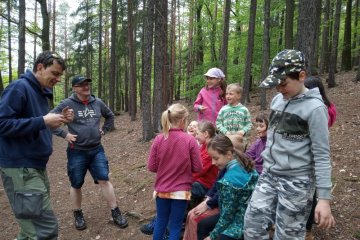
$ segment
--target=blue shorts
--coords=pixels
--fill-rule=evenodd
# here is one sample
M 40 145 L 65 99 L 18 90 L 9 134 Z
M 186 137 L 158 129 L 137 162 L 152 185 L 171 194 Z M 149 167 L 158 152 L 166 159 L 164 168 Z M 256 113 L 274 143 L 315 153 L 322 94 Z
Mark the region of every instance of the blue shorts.
M 78 189 L 82 187 L 87 170 L 89 171 L 96 184 L 98 183 L 98 180 L 109 181 L 109 168 L 108 161 L 105 154 L 103 146 L 98 147 L 90 150 L 81 150 L 68 148 L 67 151 L 68 162 L 67 165 L 69 179 L 73 188 Z

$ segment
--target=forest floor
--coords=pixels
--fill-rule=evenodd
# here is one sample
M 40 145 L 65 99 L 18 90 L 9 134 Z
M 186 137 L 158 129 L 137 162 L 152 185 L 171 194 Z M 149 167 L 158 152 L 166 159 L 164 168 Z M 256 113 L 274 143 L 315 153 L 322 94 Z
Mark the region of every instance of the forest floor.
M 127 113 L 116 117 L 115 124 L 116 130 L 104 136 L 102 141 L 109 159 L 111 173 L 110 177 L 115 189 L 118 205 L 128 218 L 129 227 L 121 230 L 111 223 L 110 211 L 103 198 L 99 187 L 95 185 L 88 173 L 83 188 L 83 210 L 88 228 L 82 231 L 74 230 L 72 206 L 69 200 L 69 183 L 66 168 L 66 143 L 62 138 L 54 137 L 54 151 L 48 164 L 48 171 L 51 184 L 52 205 L 59 221 L 59 239 L 68 240 L 72 239 L 129 240 L 147 240 L 152 238 L 141 233 L 139 227 L 153 216 L 155 212 L 155 204 L 152 197 L 154 174 L 147 171 L 146 164 L 149 149 L 151 142 L 141 143 L 142 129 L 141 120 L 131 122 Z M 336 80 L 338 87 L 327 90 L 330 100 L 336 104 L 338 114 L 335 125 L 330 129 L 331 141 L 331 152 L 333 171 L 333 191 L 332 210 L 336 220 L 336 227 L 328 231 L 317 229 L 314 225 L 314 232 L 317 239 L 327 240 L 338 239 L 351 240 L 360 239 L 360 93 L 360 84 L 352 82 L 355 76 L 355 72 L 337 73 Z M 0 204 L 1 208 L 0 221 L 0 239 L 15 239 L 18 231 L 18 226 L 14 218 L 5 193 L 0 182 Z M 259 111 L 258 96 L 254 93 L 251 97 L 251 103 L 247 106 L 254 118 Z M 191 105 L 188 105 L 192 119 L 196 118 Z M 254 129 L 249 139 L 253 140 L 255 135 Z M 270 92 L 268 96 L 269 101 L 275 93 Z

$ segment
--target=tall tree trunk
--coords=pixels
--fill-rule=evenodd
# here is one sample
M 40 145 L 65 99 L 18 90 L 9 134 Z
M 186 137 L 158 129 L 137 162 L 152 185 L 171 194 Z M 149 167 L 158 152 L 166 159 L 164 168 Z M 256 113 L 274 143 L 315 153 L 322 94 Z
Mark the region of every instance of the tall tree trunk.
M 34 37 L 34 41 L 33 56 L 33 62 L 35 62 L 37 55 L 37 35 L 32 36 Z M 38 13 L 37 15 L 38 11 L 37 3 L 35 0 L 34 6 L 35 4 L 34 9 L 35 13 L 34 14 L 34 25 L 37 26 L 37 17 Z
M 356 0 L 354 7 L 355 8 L 354 21 L 354 29 L 355 29 L 353 34 L 352 49 L 353 50 L 355 54 L 352 55 L 352 66 L 357 66 L 358 64 L 359 59 L 360 55 L 358 50 L 357 52 L 355 47 L 360 46 L 360 41 L 359 41 L 357 36 L 360 34 L 359 31 L 358 24 L 359 26 L 359 0 Z
M 169 84 L 169 91 L 168 100 L 169 104 L 172 104 L 173 100 L 174 91 L 175 75 L 176 52 L 176 4 L 176 0 L 172 0 L 171 3 L 171 24 L 170 43 L 170 51 L 171 55 L 170 60 L 170 65 Z
M 42 19 L 42 25 L 43 25 L 41 37 L 42 43 L 42 49 L 43 51 L 50 50 L 50 28 L 49 15 L 47 9 L 47 5 L 46 0 L 36 0 L 40 5 L 41 9 Z
M 328 87 L 331 88 L 336 86 L 335 77 L 336 70 L 337 66 L 337 51 L 339 35 L 340 22 L 341 10 L 342 0 L 338 0 L 336 1 L 335 18 L 332 45 L 331 53 L 329 65 Z
M 111 23 L 111 47 L 110 52 L 111 50 L 110 61 L 110 69 L 109 90 L 109 106 L 112 111 L 116 110 L 115 109 L 115 92 L 116 72 L 117 67 L 116 64 L 116 51 L 117 43 L 116 39 L 117 25 L 117 0 L 112 0 Z
M 324 72 L 328 71 L 328 65 L 330 56 L 329 43 L 329 24 L 330 4 L 330 0 L 325 0 L 325 5 L 323 13 L 324 15 L 323 23 L 322 38 L 321 54 L 320 61 L 320 73 L 324 73 Z
M 181 32 L 180 9 L 180 0 L 178 0 L 177 5 L 177 19 L 178 33 L 178 53 L 179 51 L 178 58 L 178 77 L 176 87 L 175 100 L 179 100 L 180 98 L 181 87 L 182 73 L 182 49 L 181 42 L 182 44 L 181 37 Z
M 319 47 L 320 43 L 319 38 L 320 40 L 321 24 L 321 14 L 322 4 L 322 0 L 315 0 L 316 11 L 315 15 L 316 15 L 315 29 L 313 51 L 314 52 L 313 57 L 312 64 L 313 62 L 313 68 L 314 70 L 313 75 L 316 74 L 318 74 L 318 63 Z
M 240 8 L 241 8 L 240 4 L 240 0 L 236 0 L 235 3 L 235 16 L 236 20 L 235 27 L 235 36 L 238 42 L 242 41 L 241 40 L 241 29 L 240 12 Z M 240 44 L 234 44 L 234 50 L 233 63 L 234 65 L 238 65 L 240 63 L 239 58 L 240 60 L 240 53 L 241 47 L 240 49 Z
M 8 38 L 8 57 L 9 79 L 9 83 L 13 82 L 12 81 L 12 51 L 11 34 L 11 21 L 10 23 L 11 14 L 10 16 L 11 10 L 11 0 L 8 0 L 7 3 L 7 8 L 8 26 L 7 32 Z
M 53 4 L 52 8 L 53 6 L 52 17 L 52 51 L 56 51 L 55 41 L 56 37 L 55 35 L 56 31 L 56 23 L 55 25 L 56 21 L 56 2 L 57 1 L 53 0 Z
M 195 46 L 196 52 L 195 54 L 196 58 L 196 66 L 202 65 L 204 60 L 204 49 L 202 24 L 201 15 L 203 5 L 203 1 L 201 0 L 197 0 L 196 3 L 196 42 Z
M 160 131 L 160 122 L 162 111 L 166 108 L 167 102 L 166 103 L 167 75 L 166 67 L 167 61 L 167 56 L 166 58 L 167 50 L 167 0 L 161 1 L 156 1 L 155 8 L 157 10 L 155 13 L 155 40 L 154 55 L 155 59 L 154 66 L 154 80 L 153 119 L 153 126 L 155 131 L 158 132 Z
M 221 47 L 220 56 L 220 61 L 221 67 L 226 77 L 227 73 L 227 65 L 228 51 L 229 31 L 230 16 L 231 4 L 231 0 L 225 0 L 225 5 L 223 13 L 224 13 L 224 18 L 223 35 Z
M 342 54 L 341 69 L 347 71 L 351 70 L 351 59 L 352 61 L 351 52 L 351 20 L 352 4 L 352 0 L 348 0 L 347 2 L 346 11 L 345 23 L 344 30 L 344 34 L 343 49 Z
M 297 41 L 297 49 L 303 52 L 305 56 L 305 59 L 307 59 L 308 65 L 307 69 L 308 75 L 312 75 L 314 64 L 313 62 L 314 58 L 315 32 L 315 23 L 314 19 L 316 19 L 316 4 L 314 0 L 299 0 L 299 18 L 298 22 Z
M 286 11 L 285 30 L 285 48 L 288 49 L 293 49 L 293 27 L 294 17 L 295 1 L 293 0 L 286 0 Z
M 18 49 L 18 77 L 19 79 L 20 75 L 24 73 L 25 67 L 25 10 L 26 12 L 25 0 L 19 0 L 19 26 Z
M 218 8 L 217 4 L 217 0 L 215 0 L 214 3 L 214 14 L 212 14 L 212 12 L 208 4 L 205 4 L 210 20 L 211 26 L 211 32 L 209 37 L 210 39 L 210 44 L 211 62 L 214 63 L 216 65 L 217 61 L 216 46 L 216 40 L 217 22 Z
M 99 28 L 98 43 L 99 41 L 98 48 L 98 94 L 99 98 L 102 98 L 102 94 L 103 82 L 102 75 L 103 71 L 102 69 L 103 65 L 101 64 L 103 63 L 102 48 L 103 48 L 102 43 L 103 25 L 103 15 L 102 0 L 100 0 L 99 3 Z
M 135 52 L 136 52 L 134 40 L 133 11 L 133 1 L 128 1 L 128 41 L 129 65 L 130 75 L 129 73 L 130 89 L 130 111 L 131 121 L 135 121 L 136 119 L 137 105 L 136 107 L 137 88 L 136 65 Z
M 143 61 L 142 59 L 143 69 L 141 99 L 142 121 L 143 137 L 143 141 L 148 141 L 153 138 L 154 134 L 152 123 L 151 98 L 151 87 L 152 65 L 153 42 L 154 32 L 154 8 L 156 0 L 147 0 L 146 7 L 146 11 L 143 24 L 144 28 L 143 55 Z
M 85 37 L 86 41 L 85 52 L 85 67 L 86 75 L 87 77 L 91 77 L 91 71 L 90 52 L 90 14 L 89 9 L 90 11 L 90 5 L 89 0 L 86 0 L 86 12 L 85 31 Z M 110 88 L 110 85 L 109 87 L 110 91 L 114 91 L 114 88 Z M 111 12 L 112 20 L 113 22 L 113 12 Z M 113 36 L 111 36 L 111 42 L 113 43 Z M 115 78 L 116 78 L 115 74 L 111 75 Z M 114 0 L 112 0 L 112 5 L 114 4 Z M 109 99 L 109 101 L 113 101 L 114 104 L 114 99 L 112 100 Z M 111 50 L 113 49 L 113 45 L 111 46 Z M 114 111 L 114 108 L 111 108 L 112 111 Z M 116 6 L 117 5 L 117 1 L 115 1 Z M 114 70 L 115 72 L 115 69 L 112 69 L 109 71 Z M 112 11 L 114 10 L 113 7 L 112 6 Z M 113 79 L 110 79 L 110 83 L 112 80 Z M 115 10 L 116 11 L 117 11 L 117 7 Z M 109 93 L 109 97 L 110 99 L 110 95 Z M 116 45 L 115 42 L 114 45 Z M 116 19 L 116 14 L 115 17 Z
M 256 8 L 257 10 L 257 0 L 251 0 L 250 6 L 249 23 L 248 37 L 247 46 L 247 51 L 246 58 L 245 62 L 248 64 L 245 64 L 244 77 L 243 89 L 243 93 L 241 99 L 241 103 L 245 104 L 250 102 L 250 97 L 251 81 L 251 77 L 252 73 L 251 72 L 253 57 L 254 42 L 255 30 Z
M 271 0 L 264 0 L 264 30 L 263 41 L 262 62 L 262 70 L 261 79 L 265 79 L 268 73 L 268 71 L 270 59 L 270 10 Z M 266 91 L 264 88 L 260 88 L 260 106 L 261 110 L 265 110 L 267 102 L 266 101 Z
M 285 16 L 285 10 L 281 11 L 278 17 L 279 17 L 280 24 L 279 29 L 278 47 L 279 51 L 283 49 L 283 32 L 285 19 L 284 14 Z
M 189 12 L 190 10 L 189 17 L 188 44 L 187 66 L 186 79 L 186 84 L 185 82 L 186 88 L 186 92 L 189 92 L 190 90 L 190 82 L 189 82 L 191 78 L 193 70 L 193 62 L 194 64 L 193 55 L 193 29 L 194 5 L 194 0 L 189 0 Z M 188 94 L 187 96 L 187 100 L 189 103 L 190 99 L 190 97 Z
M 1 72 L 0 70 L 0 97 L 2 95 L 4 88 L 4 86 Z

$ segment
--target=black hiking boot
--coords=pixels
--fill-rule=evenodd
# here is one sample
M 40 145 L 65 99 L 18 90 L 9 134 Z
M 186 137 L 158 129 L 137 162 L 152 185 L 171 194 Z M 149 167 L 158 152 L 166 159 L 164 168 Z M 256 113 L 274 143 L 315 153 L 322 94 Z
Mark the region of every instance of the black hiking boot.
M 125 228 L 129 225 L 128 224 L 127 220 L 123 217 L 119 208 L 117 206 L 115 209 L 111 209 L 111 212 L 114 223 L 121 228 Z
M 75 224 L 75 228 L 78 230 L 83 230 L 87 228 L 83 215 L 83 214 L 81 209 L 76 209 L 78 210 L 74 210 Z

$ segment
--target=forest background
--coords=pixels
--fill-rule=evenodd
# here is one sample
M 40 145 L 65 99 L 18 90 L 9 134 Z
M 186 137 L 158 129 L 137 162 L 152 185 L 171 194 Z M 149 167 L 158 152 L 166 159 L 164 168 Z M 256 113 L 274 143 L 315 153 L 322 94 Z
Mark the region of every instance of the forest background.
M 35 58 L 42 50 L 55 50 L 66 59 L 68 68 L 61 82 L 54 89 L 54 106 L 71 93 L 71 77 L 82 74 L 92 78 L 92 92 L 103 99 L 118 115 L 115 120 L 116 130 L 105 136 L 103 141 L 111 168 L 111 177 L 117 193 L 119 204 L 129 219 L 129 228 L 122 231 L 107 223 L 108 212 L 100 191 L 88 175 L 84 189 L 84 208 L 89 226 L 87 230 L 80 232 L 74 229 L 72 211 L 67 192 L 69 187 L 66 171 L 66 144 L 63 139 L 54 138 L 54 152 L 50 159 L 48 169 L 51 181 L 53 203 L 59 222 L 59 239 L 152 239 L 139 231 L 139 226 L 154 215 L 154 204 L 151 199 L 154 176 L 146 170 L 146 159 L 151 142 L 148 142 L 160 128 L 160 115 L 167 105 L 179 100 L 190 108 L 195 97 L 205 83 L 203 75 L 209 68 L 216 66 L 223 69 L 228 83 L 239 82 L 244 88 L 243 101 L 254 116 L 260 111 L 267 108 L 274 91 L 260 91 L 257 86 L 267 73 L 271 59 L 282 49 L 293 48 L 303 51 L 307 57 L 309 74 L 319 74 L 327 85 L 327 92 L 338 109 L 338 118 L 334 126 L 330 129 L 333 176 L 333 194 L 332 209 L 337 222 L 336 228 L 324 232 L 314 227 L 317 239 L 325 240 L 336 239 L 360 239 L 359 203 L 360 185 L 359 155 L 360 123 L 359 107 L 360 49 L 359 0 L 288 0 L 284 1 L 276 0 L 160 0 L 127 1 L 115 0 L 90 0 L 76 1 L 76 9 L 62 1 L 30 0 L 0 0 L 0 93 L 27 68 L 31 68 Z M 2 239 L 14 239 L 19 229 L 0 182 L 0 230 Z M 195 120 L 195 113 L 191 111 L 191 117 Z
M 52 0 L 48 1 L 2 0 L 0 6 L 0 92 L 12 81 L 20 76 L 24 71 L 26 66 L 30 68 L 39 52 L 46 50 L 56 51 L 65 58 L 68 68 L 62 82 L 55 87 L 54 105 L 71 93 L 70 81 L 73 76 L 81 74 L 93 79 L 92 86 L 93 93 L 104 100 L 115 113 L 128 112 L 134 122 L 137 118 L 137 114 L 142 114 L 143 141 L 149 141 L 160 128 L 160 115 L 167 105 L 183 97 L 190 103 L 204 84 L 203 75 L 209 67 L 220 67 L 225 72 L 227 83 L 238 82 L 244 87 L 242 103 L 250 103 L 250 91 L 259 91 L 257 86 L 267 73 L 271 59 L 279 50 L 295 48 L 304 52 L 308 62 L 308 74 L 328 74 L 328 87 L 336 87 L 335 76 L 336 71 L 348 71 L 359 66 L 360 47 L 359 8 L 359 0 L 288 0 L 284 1 L 268 0 L 161 0 L 135 0 L 131 1 L 113 0 L 92 0 L 78 1 L 77 9 L 73 9 L 65 2 Z M 261 91 L 259 103 L 263 110 L 267 107 L 265 91 Z M 355 80 L 359 81 L 360 72 Z

